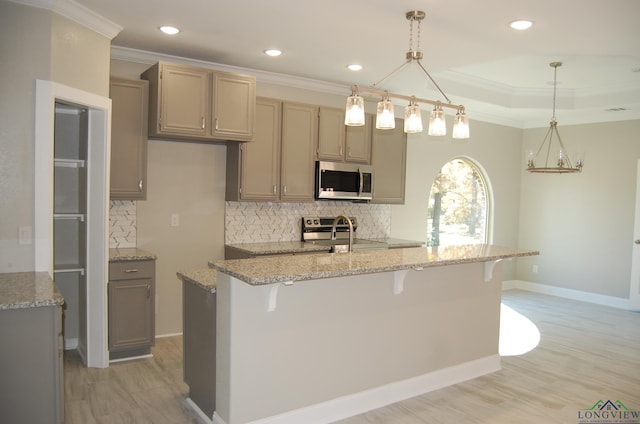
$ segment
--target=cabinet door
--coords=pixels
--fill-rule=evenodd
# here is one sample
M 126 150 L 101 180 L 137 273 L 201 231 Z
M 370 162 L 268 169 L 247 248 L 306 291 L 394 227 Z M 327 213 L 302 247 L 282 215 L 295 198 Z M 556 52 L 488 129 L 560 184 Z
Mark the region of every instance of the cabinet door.
M 146 200 L 147 139 L 147 127 L 148 81 L 140 80 L 128 80 L 113 78 L 110 85 L 110 96 L 112 100 L 111 172 L 110 176 L 111 188 L 111 200 Z
M 141 278 L 128 280 L 110 281 L 108 289 L 109 299 L 109 350 L 113 352 L 149 346 L 153 344 L 154 333 L 153 312 L 154 286 L 152 278 Z
M 314 106 L 291 103 L 283 103 L 282 131 L 281 186 L 280 199 L 286 201 L 313 201 L 315 159 L 314 161 L 318 132 L 318 108 Z
M 172 64 L 160 63 L 160 105 L 159 134 L 164 135 L 191 136 L 206 137 L 208 133 L 207 128 L 209 124 L 207 120 L 210 88 L 210 80 L 211 72 L 205 69 Z
M 212 126 L 211 133 L 213 138 L 219 139 L 245 141 L 252 139 L 254 132 L 254 116 L 256 101 L 255 89 L 256 85 L 254 77 L 230 74 L 216 71 L 213 75 L 213 89 Z
M 346 126 L 345 155 L 345 161 L 348 162 L 362 163 L 371 164 L 371 158 L 372 129 L 375 116 L 368 114 L 367 115 L 364 126 Z
M 256 114 L 254 140 L 250 142 L 241 144 L 240 149 L 241 172 L 240 195 L 241 200 L 269 200 L 274 201 L 278 199 L 280 175 L 280 148 L 282 104 L 279 100 L 257 98 L 256 103 Z
M 318 137 L 318 149 L 317 156 L 319 160 L 342 161 L 344 157 L 345 135 L 344 110 L 325 107 L 319 107 Z
M 372 203 L 399 204 L 404 204 L 405 188 L 406 156 L 406 146 L 407 144 L 406 135 L 403 130 L 403 123 L 401 119 L 396 119 L 396 125 L 394 130 L 373 130 L 372 147 L 372 158 L 374 170 L 374 191 Z

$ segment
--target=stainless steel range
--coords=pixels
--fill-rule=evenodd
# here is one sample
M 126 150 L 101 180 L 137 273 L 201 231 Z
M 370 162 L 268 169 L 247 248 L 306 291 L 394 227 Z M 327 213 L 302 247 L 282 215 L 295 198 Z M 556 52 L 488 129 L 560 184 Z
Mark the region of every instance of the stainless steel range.
M 302 217 L 302 241 L 331 246 L 333 251 L 345 251 L 344 247 L 348 246 L 349 238 L 349 226 L 344 218 L 340 218 L 336 225 L 336 233 L 335 240 L 332 240 L 332 231 L 333 223 L 336 217 Z M 356 217 L 350 217 L 353 228 L 353 250 L 387 249 L 388 245 L 386 243 L 373 240 L 357 238 L 356 234 L 358 225 Z

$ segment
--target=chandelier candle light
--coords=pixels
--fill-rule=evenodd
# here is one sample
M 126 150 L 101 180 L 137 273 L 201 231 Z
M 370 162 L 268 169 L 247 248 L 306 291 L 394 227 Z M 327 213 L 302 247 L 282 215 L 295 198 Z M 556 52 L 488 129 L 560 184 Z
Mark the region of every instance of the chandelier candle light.
M 577 157 L 575 167 L 572 163 L 558 131 L 555 113 L 556 105 L 557 69 L 563 62 L 551 62 L 550 66 L 554 68 L 553 97 L 553 112 L 549 128 L 535 156 L 532 149 L 527 152 L 527 171 L 534 173 L 570 173 L 581 172 L 583 165 L 582 157 Z M 559 146 L 557 157 L 556 166 L 549 166 L 549 159 L 554 135 L 556 136 Z M 535 160 L 543 150 L 546 150 L 544 166 L 540 167 L 536 166 Z
M 405 62 L 368 88 L 363 88 L 353 85 L 351 94 L 347 99 L 345 118 L 345 126 L 361 126 L 365 124 L 364 101 L 360 93 L 380 95 L 381 99 L 377 104 L 376 129 L 391 129 L 395 128 L 393 105 L 389 99 L 394 98 L 408 101 L 404 116 L 404 131 L 409 134 L 423 131 L 420 109 L 418 103 L 425 103 L 435 106 L 430 116 L 428 134 L 432 136 L 446 136 L 446 122 L 443 108 L 448 108 L 456 110 L 452 136 L 456 139 L 469 139 L 469 124 L 464 106 L 453 104 L 422 64 L 423 53 L 419 50 L 420 30 L 420 23 L 426 16 L 424 11 L 408 11 L 405 18 L 410 21 L 410 32 L 409 49 L 406 53 Z M 375 88 L 382 82 L 402 69 L 409 64 L 416 62 L 420 68 L 433 84 L 447 102 L 419 98 L 383 91 Z M 418 24 L 417 41 L 414 49 L 413 33 L 414 21 Z

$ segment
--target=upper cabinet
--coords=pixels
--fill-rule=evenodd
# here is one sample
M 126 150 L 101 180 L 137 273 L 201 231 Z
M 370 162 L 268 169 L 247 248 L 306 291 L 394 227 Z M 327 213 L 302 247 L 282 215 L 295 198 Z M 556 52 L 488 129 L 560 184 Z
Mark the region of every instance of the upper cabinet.
M 401 119 L 396 119 L 395 129 L 391 130 L 373 130 L 372 155 L 372 162 L 374 169 L 374 191 L 372 203 L 395 204 L 404 204 L 405 198 L 405 184 L 406 162 L 407 137 L 403 130 L 403 123 Z
M 318 130 L 318 110 L 317 106 L 285 102 L 274 99 L 258 98 L 256 102 L 256 128 L 253 142 L 227 145 L 226 201 L 313 201 L 315 153 Z
M 327 107 L 319 107 L 318 147 L 317 154 L 318 160 L 340 161 L 370 164 L 371 158 L 371 127 L 372 118 L 368 117 L 366 126 L 351 127 L 344 125 L 344 110 Z
M 148 82 L 143 80 L 131 80 L 112 78 L 110 85 L 110 95 L 112 102 L 112 119 L 110 192 L 112 200 L 146 200 L 147 142 L 147 127 L 148 115 L 147 111 L 148 95 Z
M 255 103 L 255 78 L 251 76 L 239 75 L 190 66 L 163 62 L 159 62 L 142 74 L 141 78 L 149 81 L 149 136 L 157 138 L 170 138 L 205 141 L 222 141 L 226 140 L 249 141 L 253 138 Z

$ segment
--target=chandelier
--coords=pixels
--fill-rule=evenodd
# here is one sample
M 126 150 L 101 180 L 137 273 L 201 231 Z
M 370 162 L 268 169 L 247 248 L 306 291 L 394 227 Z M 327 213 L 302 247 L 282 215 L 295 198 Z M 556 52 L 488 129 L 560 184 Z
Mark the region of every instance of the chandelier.
M 364 100 L 359 93 L 372 94 L 382 96 L 377 105 L 376 122 L 376 129 L 391 129 L 395 128 L 394 110 L 390 98 L 402 99 L 409 102 L 405 109 L 404 120 L 404 132 L 409 133 L 415 133 L 423 131 L 420 109 L 418 103 L 430 104 L 434 107 L 430 115 L 428 133 L 432 136 L 446 136 L 446 123 L 443 108 L 455 109 L 456 113 L 454 120 L 452 138 L 463 139 L 469 138 L 469 125 L 464 106 L 453 104 L 422 64 L 423 53 L 420 49 L 420 23 L 425 17 L 425 11 L 406 11 L 406 18 L 410 23 L 409 51 L 406 52 L 406 61 L 369 87 L 363 88 L 353 84 L 351 94 L 347 99 L 345 118 L 345 126 L 360 126 L 365 125 Z M 446 102 L 437 101 L 398 94 L 378 89 L 378 85 L 413 62 L 415 62 L 440 93 Z M 417 40 L 414 47 L 413 31 L 415 22 L 417 22 Z
M 562 66 L 562 62 L 551 62 L 550 66 L 554 68 L 553 95 L 553 112 L 549 128 L 544 138 L 535 155 L 534 156 L 533 150 L 529 150 L 527 154 L 527 170 L 533 173 L 570 173 L 581 172 L 583 165 L 582 158 L 577 157 L 575 167 L 572 163 L 558 131 L 555 113 L 556 105 L 557 68 Z M 559 146 L 555 161 L 555 166 L 550 166 L 549 162 L 552 150 L 552 143 L 554 139 L 554 134 Z M 540 167 L 536 166 L 535 161 L 542 152 L 545 160 L 544 165 Z

